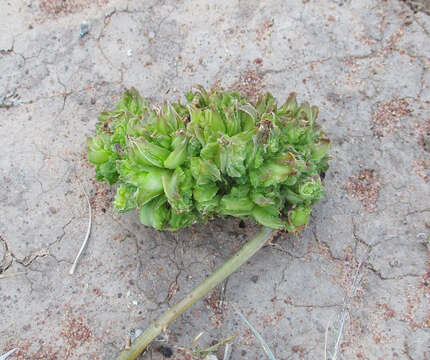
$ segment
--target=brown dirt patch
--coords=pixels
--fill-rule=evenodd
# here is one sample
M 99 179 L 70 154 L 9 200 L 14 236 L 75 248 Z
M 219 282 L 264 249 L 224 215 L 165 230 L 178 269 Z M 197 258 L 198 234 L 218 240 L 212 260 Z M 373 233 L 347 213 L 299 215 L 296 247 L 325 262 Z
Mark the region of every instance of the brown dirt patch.
M 430 181 L 430 160 L 425 160 L 419 159 L 421 160 L 415 161 L 411 164 L 416 174 L 420 177 L 427 183 Z
M 65 331 L 62 332 L 61 335 L 67 342 L 70 348 L 75 348 L 83 343 L 88 341 L 92 335 L 90 329 L 84 323 L 83 319 L 81 317 L 77 318 L 70 318 L 66 320 L 65 327 Z
M 430 119 L 423 124 L 423 125 L 418 127 L 418 139 L 419 143 L 425 151 L 430 152 Z
M 380 103 L 377 108 L 377 109 L 372 118 L 373 124 L 372 128 L 374 135 L 378 137 L 382 137 L 388 135 L 393 131 L 400 120 L 400 117 L 410 113 L 408 106 L 410 105 L 403 99 L 394 99 L 390 101 L 385 103 Z
M 59 349 L 55 350 L 52 346 L 44 344 L 40 346 L 38 350 L 34 352 L 29 353 L 29 349 L 32 345 L 28 343 L 20 343 L 13 346 L 7 348 L 13 348 L 17 347 L 19 350 L 15 352 L 10 359 L 17 360 L 26 360 L 30 359 L 35 360 L 59 360 L 65 357 L 61 354 Z
M 94 4 L 98 6 L 103 6 L 107 4 L 109 0 L 39 0 L 39 6 L 42 12 L 43 12 L 47 15 L 55 17 L 61 15 L 66 15 L 78 12 L 84 9 L 89 7 Z
M 376 209 L 376 203 L 379 193 L 380 189 L 382 188 L 379 177 L 377 175 L 375 170 L 369 169 L 365 169 L 354 175 L 349 178 L 349 181 L 345 188 L 353 198 L 361 202 L 365 210 L 369 212 L 374 212 Z
M 255 102 L 261 93 L 265 86 L 264 86 L 262 81 L 265 75 L 258 70 L 248 70 L 245 72 L 240 74 L 239 80 L 235 82 L 231 88 L 234 90 L 239 92 L 247 96 L 251 101 Z

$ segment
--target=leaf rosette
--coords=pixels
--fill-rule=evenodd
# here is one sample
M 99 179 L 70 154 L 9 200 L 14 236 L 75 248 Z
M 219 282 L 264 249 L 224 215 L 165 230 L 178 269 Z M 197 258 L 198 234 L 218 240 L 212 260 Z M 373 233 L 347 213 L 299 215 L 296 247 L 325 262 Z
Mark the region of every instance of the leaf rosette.
M 126 92 L 114 110 L 101 112 L 96 127 L 96 135 L 88 140 L 87 153 L 89 162 L 95 165 L 96 179 L 117 185 L 114 206 L 120 213 L 138 209 L 140 221 L 145 225 L 160 229 L 175 230 L 219 216 L 231 216 L 251 219 L 267 227 L 298 232 L 308 223 L 312 206 L 325 195 L 320 176 L 328 169 L 330 142 L 317 124 L 318 109 L 306 103 L 298 104 L 294 93 L 279 107 L 271 94 L 265 93 L 254 104 L 238 92 L 222 91 L 206 92 L 203 87 L 198 86 L 186 94 L 186 103 L 173 103 L 154 107 L 133 88 Z

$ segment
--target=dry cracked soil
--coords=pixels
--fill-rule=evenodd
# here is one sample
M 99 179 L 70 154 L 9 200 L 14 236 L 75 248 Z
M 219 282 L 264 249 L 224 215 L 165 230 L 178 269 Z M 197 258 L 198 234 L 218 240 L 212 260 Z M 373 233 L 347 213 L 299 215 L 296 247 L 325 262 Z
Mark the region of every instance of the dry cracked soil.
M 232 219 L 196 226 L 174 233 L 153 231 L 139 224 L 136 214 L 118 215 L 111 209 L 112 190 L 93 181 L 93 170 L 85 160 L 85 141 L 93 132 L 98 112 L 113 106 L 125 88 L 133 86 L 155 102 L 178 98 L 194 84 L 238 89 L 252 96 L 261 91 L 269 91 L 282 102 L 291 91 L 320 108 L 320 122 L 332 139 L 331 166 L 325 177 L 327 196 L 313 211 L 311 224 L 300 236 L 279 235 L 219 288 L 173 324 L 162 341 L 157 341 L 141 359 L 162 359 L 166 347 L 173 349 L 172 359 L 187 359 L 179 348 L 191 346 L 193 337 L 204 331 L 198 343 L 203 347 L 238 333 L 232 344 L 231 360 L 266 358 L 261 345 L 233 310 L 234 303 L 256 327 L 278 359 L 430 359 L 430 18 L 425 1 L 371 0 L 214 1 L 40 0 L 0 1 L 0 9 L 0 347 L 0 355 L 17 346 L 19 350 L 9 359 L 114 359 L 132 335 L 173 304 L 249 239 L 258 227 Z M 81 184 L 88 190 L 93 210 L 93 229 L 89 244 L 73 277 L 68 273 L 87 230 L 88 210 Z

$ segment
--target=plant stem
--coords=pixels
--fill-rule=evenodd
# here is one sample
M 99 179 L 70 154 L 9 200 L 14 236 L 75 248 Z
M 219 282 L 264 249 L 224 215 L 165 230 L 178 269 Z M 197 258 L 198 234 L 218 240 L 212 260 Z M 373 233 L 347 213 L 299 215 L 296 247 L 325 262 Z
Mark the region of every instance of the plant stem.
M 158 319 L 153 322 L 133 343 L 130 348 L 125 350 L 118 356 L 117 360 L 135 360 L 158 335 L 167 328 L 169 324 L 177 318 L 196 302 L 235 271 L 258 251 L 271 237 L 274 230 L 270 228 L 263 227 L 257 235 L 220 267 L 216 270 L 193 290 L 188 295 L 166 312 Z

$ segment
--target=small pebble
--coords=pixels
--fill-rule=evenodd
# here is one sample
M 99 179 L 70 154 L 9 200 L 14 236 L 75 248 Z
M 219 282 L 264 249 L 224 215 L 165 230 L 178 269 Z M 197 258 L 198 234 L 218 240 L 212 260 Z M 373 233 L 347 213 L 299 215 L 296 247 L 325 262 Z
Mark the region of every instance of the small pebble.
M 155 33 L 152 31 L 148 33 L 148 39 L 151 40 L 155 38 Z
M 203 359 L 206 360 L 218 360 L 218 359 L 215 355 L 211 354 L 209 355 L 208 355 Z
M 89 33 L 89 25 L 87 21 L 83 21 L 80 26 L 80 37 L 82 38 L 87 34 Z
M 139 328 L 137 328 L 137 330 L 136 328 L 132 334 L 131 339 L 133 341 L 143 333 L 143 330 Z

